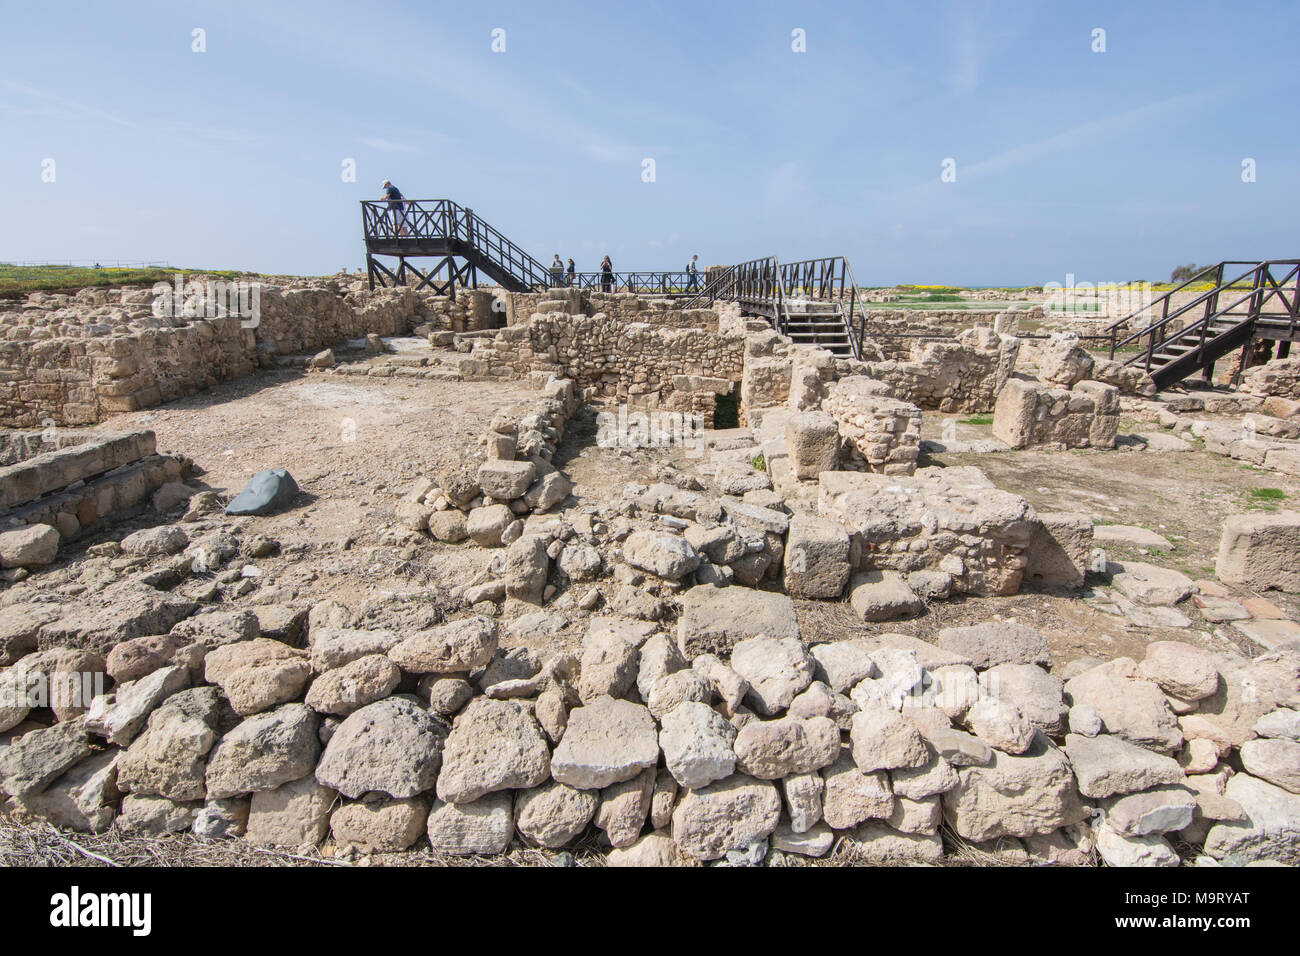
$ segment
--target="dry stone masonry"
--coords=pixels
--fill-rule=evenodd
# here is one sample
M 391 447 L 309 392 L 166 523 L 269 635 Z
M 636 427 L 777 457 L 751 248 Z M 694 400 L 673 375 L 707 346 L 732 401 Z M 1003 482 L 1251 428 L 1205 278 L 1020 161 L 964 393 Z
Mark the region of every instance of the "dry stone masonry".
M 1018 313 L 873 313 L 861 361 L 792 341 L 731 303 L 687 311 L 671 299 L 568 289 L 529 293 L 463 289 L 455 299 L 403 290 L 371 294 L 349 279 L 267 284 L 255 328 L 234 315 L 156 319 L 148 290 L 29 296 L 0 318 L 0 411 L 16 431 L 0 437 L 0 819 L 26 825 L 158 839 L 177 833 L 349 860 L 376 854 L 599 856 L 606 865 L 772 865 L 825 858 L 868 865 L 929 865 L 986 855 L 1002 862 L 1061 865 L 1300 864 L 1300 627 L 1260 593 L 1299 594 L 1300 515 L 1285 508 L 1236 512 L 1223 523 L 1213 582 L 1164 566 L 1170 540 L 1144 528 L 1095 524 L 1091 510 L 1040 511 L 988 478 L 998 471 L 925 457 L 958 441 L 922 441 L 922 429 L 992 412 L 993 436 L 965 453 L 1096 456 L 1205 450 L 1290 476 L 1300 456 L 1300 401 L 1285 361 L 1246 371 L 1247 392 L 1157 393 L 1145 376 L 1088 353 L 1072 333 L 1029 347 Z M 410 567 L 432 553 L 456 567 L 455 579 L 353 601 L 324 600 L 272 583 L 253 560 L 316 561 L 311 547 L 285 554 L 260 515 L 221 514 L 226 500 L 185 483 L 198 472 L 185 457 L 158 453 L 153 432 L 64 428 L 157 404 L 273 366 L 354 386 L 346 377 L 510 381 L 528 398 L 490 420 L 470 452 L 407 476 L 372 537 Z M 595 497 L 576 481 L 575 437 L 618 406 L 713 416 L 734 401 L 740 427 L 707 429 L 689 461 L 679 448 L 599 448 L 626 473 Z M 1032 605 L 1004 600 L 1028 591 L 1185 640 L 1134 638 L 1107 659 L 1067 655 Z M 1140 414 L 1170 430 L 1120 435 L 1120 414 Z M 1188 632 L 1190 613 L 1234 631 Z M 888 623 L 908 617 L 928 626 L 907 634 Z

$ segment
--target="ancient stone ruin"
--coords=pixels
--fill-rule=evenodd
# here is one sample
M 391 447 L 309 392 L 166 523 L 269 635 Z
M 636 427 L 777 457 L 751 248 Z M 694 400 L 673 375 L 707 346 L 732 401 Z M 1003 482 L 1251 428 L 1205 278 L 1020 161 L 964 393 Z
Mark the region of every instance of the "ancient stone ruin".
M 334 862 L 405 853 L 444 861 L 540 851 L 549 859 L 615 865 L 1006 862 L 1063 865 L 1300 864 L 1300 380 L 1294 358 L 1245 369 L 1235 386 L 1168 385 L 1037 309 L 1032 333 L 997 311 L 879 312 L 849 353 L 809 332 L 756 315 L 738 298 L 587 289 L 377 289 L 345 276 L 322 280 L 276 279 L 261 290 L 261 316 L 157 314 L 148 288 L 31 294 L 0 309 L 0 776 L 0 826 L 53 826 L 93 839 L 232 841 Z M 226 510 L 255 473 L 254 506 Z

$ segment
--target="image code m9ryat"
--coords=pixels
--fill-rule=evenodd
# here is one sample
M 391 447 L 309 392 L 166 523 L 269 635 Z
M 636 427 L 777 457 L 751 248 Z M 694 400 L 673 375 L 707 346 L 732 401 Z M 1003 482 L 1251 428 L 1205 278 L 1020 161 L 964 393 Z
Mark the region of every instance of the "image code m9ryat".
M 1293 72 L 1300 8 L 1280 0 L 1065 4 L 936 0 L 921 4 L 382 0 L 376 5 L 180 1 L 159 17 L 146 5 L 11 10 L 0 85 L 0 582 L 0 867 L 10 876 L 16 925 L 149 936 L 334 935 L 356 913 L 422 913 L 450 898 L 430 878 L 489 882 L 539 867 L 528 891 L 589 899 L 591 870 L 847 870 L 878 906 L 919 924 L 934 899 L 1088 901 L 1016 910 L 1048 932 L 1250 931 L 1283 915 L 1274 868 L 1300 866 L 1300 351 L 1300 184 Z M 291 906 L 295 920 L 216 919 L 194 903 L 235 894 Z

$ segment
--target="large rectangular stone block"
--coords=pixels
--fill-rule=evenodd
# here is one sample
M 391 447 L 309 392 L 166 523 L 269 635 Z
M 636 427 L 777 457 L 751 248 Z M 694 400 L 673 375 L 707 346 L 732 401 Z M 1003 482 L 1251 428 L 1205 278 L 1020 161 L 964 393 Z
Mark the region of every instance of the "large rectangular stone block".
M 1216 575 L 1225 583 L 1261 590 L 1271 588 L 1291 593 L 1300 593 L 1300 512 L 1285 511 L 1269 514 L 1239 514 L 1229 516 L 1225 521 L 1216 562 Z

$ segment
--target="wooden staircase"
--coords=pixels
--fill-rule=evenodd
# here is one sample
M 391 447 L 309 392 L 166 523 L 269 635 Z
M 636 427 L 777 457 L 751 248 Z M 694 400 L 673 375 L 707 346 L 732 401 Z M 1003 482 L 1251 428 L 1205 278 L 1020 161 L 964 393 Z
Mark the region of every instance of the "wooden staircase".
M 1255 262 L 1227 260 L 1205 269 L 1108 327 L 1111 359 L 1122 358 L 1124 366 L 1141 367 L 1162 390 L 1199 372 L 1208 380 L 1217 360 L 1238 349 L 1246 350 L 1257 340 L 1300 341 L 1300 260 L 1263 260 Z M 1208 286 L 1180 306 L 1174 306 L 1175 296 L 1188 293 L 1202 285 Z M 1137 351 L 1125 359 L 1122 354 L 1135 346 Z

